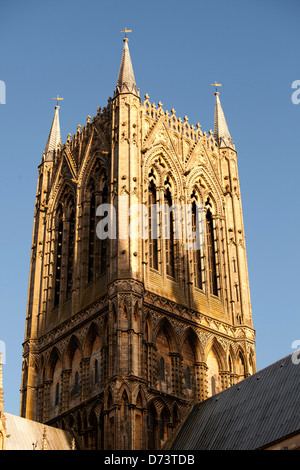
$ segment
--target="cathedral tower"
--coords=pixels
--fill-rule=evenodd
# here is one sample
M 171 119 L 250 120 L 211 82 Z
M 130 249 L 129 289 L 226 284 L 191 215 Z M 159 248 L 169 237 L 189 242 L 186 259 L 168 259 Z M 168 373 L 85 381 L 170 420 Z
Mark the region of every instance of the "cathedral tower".
M 161 449 L 189 410 L 192 403 L 201 401 L 255 372 L 255 334 L 253 329 L 240 190 L 235 146 L 229 132 L 219 98 L 216 91 L 214 132 L 203 132 L 200 125 L 190 125 L 187 117 L 178 118 L 174 109 L 165 112 L 161 103 L 151 105 L 148 94 L 142 102 L 137 89 L 126 36 L 116 87 L 105 108 L 101 109 L 61 145 L 58 105 L 55 112 L 46 148 L 39 166 L 33 233 L 21 387 L 21 416 L 66 429 L 72 429 L 81 449 Z

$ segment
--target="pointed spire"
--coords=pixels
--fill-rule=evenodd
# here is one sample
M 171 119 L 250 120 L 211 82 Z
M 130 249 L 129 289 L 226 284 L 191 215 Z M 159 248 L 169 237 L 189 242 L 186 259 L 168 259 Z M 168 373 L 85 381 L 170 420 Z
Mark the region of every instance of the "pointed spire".
M 132 93 L 139 96 L 136 86 L 134 74 L 128 44 L 128 37 L 123 38 L 124 44 L 121 62 L 117 84 L 115 94 L 116 95 L 120 93 Z
M 49 135 L 45 149 L 44 154 L 44 160 L 47 161 L 52 161 L 53 159 L 53 152 L 58 149 L 58 148 L 61 143 L 60 125 L 59 120 L 59 110 L 60 108 L 57 104 L 55 107 L 55 112 L 52 123 Z
M 215 105 L 214 128 L 214 137 L 220 147 L 229 147 L 235 149 L 235 146 L 231 138 L 226 121 L 219 97 L 219 92 L 217 91 L 215 92 L 216 100 Z

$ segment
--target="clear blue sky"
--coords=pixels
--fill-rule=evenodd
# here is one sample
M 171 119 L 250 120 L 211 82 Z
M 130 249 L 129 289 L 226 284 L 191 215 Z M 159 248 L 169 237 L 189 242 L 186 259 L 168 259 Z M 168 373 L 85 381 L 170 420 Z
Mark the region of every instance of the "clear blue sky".
M 32 228 L 38 168 L 47 139 L 53 115 L 56 95 L 64 97 L 60 111 L 62 141 L 65 142 L 68 133 L 75 133 L 78 124 L 84 125 L 88 115 L 95 116 L 98 106 L 104 107 L 115 88 L 123 45 L 123 27 L 131 29 L 129 45 L 137 84 L 142 97 L 148 92 L 152 103 L 162 101 L 164 110 L 175 108 L 177 117 L 188 116 L 191 124 L 201 123 L 203 130 L 213 129 L 214 107 L 214 89 L 210 84 L 216 81 L 223 84 L 220 97 L 230 131 L 237 147 L 245 227 L 254 325 L 257 337 L 256 347 L 258 370 L 295 351 L 291 344 L 300 339 L 299 320 L 299 140 L 300 106 L 292 103 L 292 81 L 300 80 L 299 59 L 300 45 L 299 34 L 300 0 L 223 0 L 158 1 L 116 0 L 112 2 L 99 0 L 10 1 L 1 3 L 0 28 L 1 54 L 0 80 L 6 83 L 6 104 L 0 104 L 1 216 L 0 339 L 6 346 L 6 362 L 4 366 L 5 406 L 7 412 L 18 414 L 22 351 L 25 321 Z

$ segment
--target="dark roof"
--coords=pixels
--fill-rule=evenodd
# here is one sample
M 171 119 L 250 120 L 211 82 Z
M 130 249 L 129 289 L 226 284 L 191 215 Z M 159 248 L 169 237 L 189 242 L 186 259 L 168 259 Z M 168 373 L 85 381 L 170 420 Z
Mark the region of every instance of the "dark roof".
M 185 421 L 170 447 L 173 450 L 252 450 L 262 448 L 273 442 L 280 441 L 283 437 L 295 434 L 300 431 L 300 364 L 296 364 L 292 354 L 273 364 L 220 393 L 194 406 Z

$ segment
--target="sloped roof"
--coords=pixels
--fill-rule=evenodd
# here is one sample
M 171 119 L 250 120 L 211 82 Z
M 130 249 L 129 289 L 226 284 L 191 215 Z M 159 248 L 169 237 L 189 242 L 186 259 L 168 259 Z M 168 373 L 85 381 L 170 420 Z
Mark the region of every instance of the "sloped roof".
M 246 379 L 218 394 L 194 406 L 170 447 L 173 450 L 253 450 L 263 448 L 270 444 L 300 432 L 300 364 L 296 364 L 292 359 L 294 355 L 289 355 Z
M 44 450 L 72 450 L 72 436 L 66 431 L 37 422 L 7 413 L 5 413 L 7 433 L 9 436 L 6 440 L 6 450 L 42 450 L 44 444 Z M 44 438 L 46 442 L 43 442 Z

